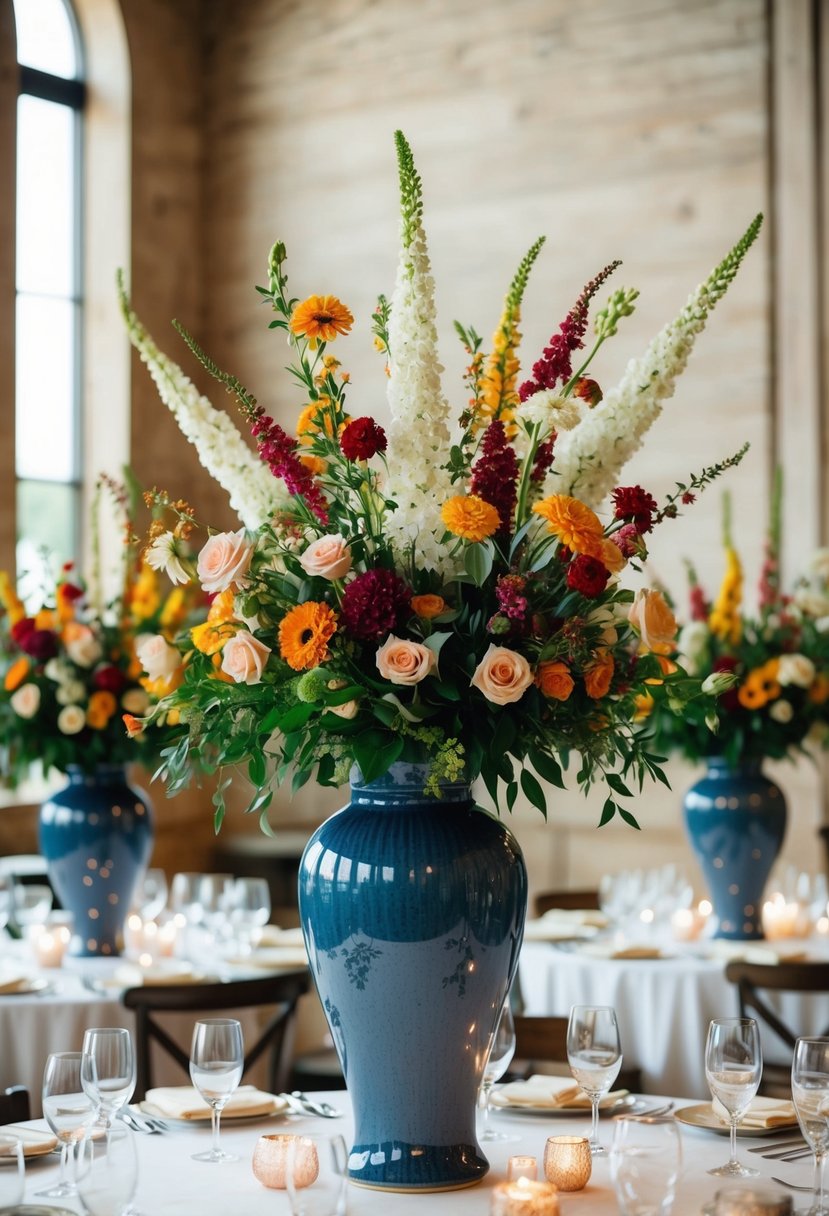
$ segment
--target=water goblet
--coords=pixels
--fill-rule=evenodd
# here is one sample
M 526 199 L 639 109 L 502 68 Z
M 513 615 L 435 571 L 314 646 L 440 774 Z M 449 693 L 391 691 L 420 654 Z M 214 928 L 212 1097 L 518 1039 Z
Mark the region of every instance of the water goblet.
M 829 1141 L 829 1037 L 801 1037 L 796 1042 L 792 1066 L 792 1098 L 802 1133 L 813 1153 L 814 1161 L 813 1201 L 805 1216 L 829 1216 L 829 1205 L 824 1186 L 824 1173 Z
M 190 1057 L 190 1074 L 194 1085 L 211 1107 L 212 1145 L 210 1150 L 193 1155 L 194 1160 L 216 1163 L 237 1160 L 237 1156 L 223 1151 L 220 1146 L 220 1126 L 221 1112 L 240 1082 L 243 1070 L 244 1053 L 241 1024 L 235 1019 L 218 1018 L 199 1021 L 194 1026 Z
M 681 1140 L 677 1124 L 672 1117 L 641 1117 L 621 1115 L 614 1120 L 614 1131 L 610 1155 L 610 1171 L 621 1216 L 671 1216 L 682 1164 Z
M 110 1127 L 104 1135 L 89 1131 L 79 1145 L 77 1164 L 77 1188 L 86 1213 L 90 1216 L 125 1216 L 135 1195 L 138 1178 L 137 1158 L 133 1134 L 121 1124 Z
M 52 907 L 53 901 L 53 890 L 48 884 L 34 883 L 26 883 L 15 881 L 12 891 L 12 917 L 24 937 L 30 927 L 44 924 Z
M 289 1138 L 285 1163 L 285 1183 L 293 1216 L 344 1216 L 347 1210 L 347 1164 L 348 1156 L 345 1141 L 341 1135 L 303 1134 Z
M 491 1092 L 494 1084 L 502 1077 L 513 1057 L 516 1043 L 515 1030 L 509 999 L 508 997 L 504 1004 L 492 1037 L 481 1085 L 480 1105 L 483 1111 L 483 1129 L 479 1136 L 481 1141 L 515 1141 L 519 1137 L 495 1131 L 489 1124 Z
M 249 955 L 261 937 L 261 930 L 268 921 L 271 911 L 270 891 L 267 881 L 261 878 L 245 877 L 235 879 L 230 898 L 230 920 L 241 952 Z
M 736 1129 L 758 1089 L 762 1074 L 762 1055 L 757 1021 L 750 1018 L 713 1019 L 709 1026 L 706 1046 L 705 1065 L 706 1078 L 712 1095 L 726 1111 L 730 1126 L 730 1159 L 725 1165 L 708 1170 L 709 1174 L 726 1177 L 750 1177 L 759 1175 L 759 1170 L 742 1165 L 737 1158 Z
M 10 1134 L 1 1134 L 0 1139 L 0 1211 L 14 1213 L 23 1202 L 25 1185 L 25 1168 L 23 1146 L 20 1139 Z
M 569 1018 L 567 1034 L 567 1054 L 570 1071 L 591 1102 L 591 1121 L 590 1148 L 593 1155 L 602 1155 L 605 1151 L 598 1138 L 599 1104 L 602 1097 L 609 1092 L 621 1068 L 622 1056 L 619 1034 L 615 1011 L 612 1007 L 577 1005 L 572 1007 Z
M 68 1176 L 68 1166 L 74 1147 L 95 1120 L 96 1106 L 92 1099 L 83 1089 L 81 1078 L 82 1052 L 63 1052 L 49 1054 L 44 1071 L 42 1090 L 42 1105 L 44 1117 L 61 1144 L 60 1173 L 58 1182 L 36 1194 L 50 1198 L 60 1198 L 77 1194 L 77 1185 Z
M 166 906 L 168 895 L 168 885 L 166 875 L 163 869 L 157 868 L 148 868 L 138 883 L 133 896 L 133 905 L 141 917 L 143 921 L 154 921 Z
M 135 1087 L 136 1077 L 135 1057 L 130 1032 L 123 1028 L 89 1028 L 84 1035 L 81 1068 L 81 1080 L 83 1089 L 95 1105 L 97 1121 L 110 1128 L 117 1113 L 131 1098 Z

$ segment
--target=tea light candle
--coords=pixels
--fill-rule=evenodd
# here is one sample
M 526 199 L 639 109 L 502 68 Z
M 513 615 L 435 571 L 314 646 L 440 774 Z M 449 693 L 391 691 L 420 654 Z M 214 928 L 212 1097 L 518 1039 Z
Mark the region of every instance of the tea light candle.
M 775 940 L 794 937 L 798 933 L 800 918 L 800 905 L 794 901 L 787 901 L 782 893 L 777 892 L 773 895 L 771 899 L 764 902 L 762 909 L 762 921 L 765 937 L 769 940 Z
M 41 932 L 37 934 L 32 943 L 35 957 L 39 965 L 45 968 L 57 968 L 62 965 L 64 956 L 70 941 L 71 933 L 67 925 L 59 925 L 49 929 L 43 927 Z
M 561 1191 L 571 1192 L 581 1190 L 588 1184 L 592 1170 L 592 1157 L 588 1139 L 583 1137 L 563 1136 L 552 1136 L 547 1139 L 543 1159 L 545 1177 Z
M 272 1189 L 286 1189 L 287 1162 L 289 1148 L 296 1142 L 294 1161 L 294 1180 L 297 1188 L 304 1188 L 314 1183 L 319 1175 L 319 1164 L 316 1147 L 313 1143 L 296 1136 L 280 1134 L 261 1135 L 254 1149 L 252 1164 L 254 1176 L 265 1186 Z
M 675 911 L 671 916 L 671 924 L 673 936 L 676 941 L 693 941 L 699 937 L 705 922 L 697 910 L 684 908 Z
M 515 1181 L 521 1178 L 527 1178 L 535 1181 L 537 1178 L 537 1159 L 533 1156 L 526 1156 L 517 1155 L 509 1157 L 507 1176 L 510 1181 Z
M 793 1206 L 791 1197 L 778 1190 L 763 1187 L 747 1189 L 735 1185 L 716 1192 L 713 1208 L 714 1216 L 792 1216 Z
M 557 1195 L 557 1188 L 549 1182 L 541 1182 L 523 1177 L 513 1181 L 499 1184 L 493 1189 L 490 1210 L 491 1216 L 559 1216 L 560 1212 Z

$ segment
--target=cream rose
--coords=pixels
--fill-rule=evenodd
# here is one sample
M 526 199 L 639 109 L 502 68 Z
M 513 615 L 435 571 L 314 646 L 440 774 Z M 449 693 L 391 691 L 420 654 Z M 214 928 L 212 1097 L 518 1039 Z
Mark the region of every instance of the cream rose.
M 340 533 L 320 537 L 311 542 L 299 558 L 301 566 L 309 576 L 317 576 L 331 580 L 343 578 L 351 567 L 352 561 L 351 551 L 344 537 Z
M 203 589 L 210 593 L 218 593 L 243 579 L 249 568 L 253 550 L 252 544 L 247 540 L 245 530 L 241 529 L 235 533 L 218 533 L 210 538 L 200 552 L 197 564 L 197 572 Z
M 426 645 L 391 635 L 376 652 L 376 665 L 382 677 L 397 685 L 413 685 L 418 683 L 436 669 L 436 654 Z
M 224 645 L 221 669 L 237 683 L 243 683 L 253 685 L 260 683 L 271 649 L 245 630 L 240 630 Z
M 84 629 L 84 631 L 67 642 L 66 649 L 69 658 L 78 666 L 86 668 L 92 667 L 101 657 L 103 652 L 101 644 L 91 629 Z
M 62 705 L 67 705 L 75 703 L 83 699 L 85 692 L 85 686 L 80 680 L 71 679 L 60 684 L 55 693 L 55 697 L 57 702 Z
M 791 721 L 794 715 L 794 710 L 792 705 L 788 700 L 782 699 L 778 699 L 772 703 L 769 709 L 769 716 L 778 723 L 785 724 Z
M 145 713 L 149 706 L 149 697 L 145 690 L 141 688 L 133 688 L 126 691 L 121 698 L 121 705 L 124 710 L 129 713 L 136 716 L 141 716 Z
M 808 586 L 796 588 L 793 596 L 795 603 L 800 610 L 807 615 L 816 618 L 829 614 L 829 597 L 818 590 Z
M 799 653 L 782 654 L 779 661 L 777 680 L 781 686 L 793 685 L 803 688 L 809 688 L 814 681 L 816 673 L 815 664 L 807 657 Z
M 355 699 L 351 699 L 343 704 L 335 706 L 327 706 L 326 711 L 334 714 L 344 719 L 349 720 L 354 718 L 357 714 L 359 710 L 359 702 Z
M 473 674 L 470 684 L 479 689 L 487 699 L 496 704 L 505 704 L 518 701 L 533 682 L 533 675 L 528 662 L 522 655 L 507 648 L 490 644 L 489 648 Z
M 161 634 L 142 634 L 135 641 L 135 654 L 143 669 L 151 680 L 166 679 L 176 671 L 181 663 L 181 657 L 178 650 L 167 641 Z
M 86 716 L 83 709 L 77 705 L 69 705 L 62 709 L 57 719 L 58 728 L 64 735 L 72 735 L 77 733 L 84 728 L 86 720 Z
M 14 692 L 10 698 L 10 704 L 15 713 L 21 718 L 30 719 L 36 714 L 40 706 L 41 694 L 40 688 L 34 683 L 25 683 Z
M 659 591 L 641 588 L 637 593 L 628 613 L 628 619 L 639 632 L 643 645 L 655 653 L 669 653 L 674 647 L 674 641 L 677 631 L 677 622 L 665 599 Z

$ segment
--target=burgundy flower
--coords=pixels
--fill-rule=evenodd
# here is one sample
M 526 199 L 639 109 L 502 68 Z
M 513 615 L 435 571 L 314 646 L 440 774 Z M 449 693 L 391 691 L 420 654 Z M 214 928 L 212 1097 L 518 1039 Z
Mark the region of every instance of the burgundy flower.
M 362 417 L 349 422 L 340 436 L 340 447 L 346 458 L 352 461 L 371 459 L 376 453 L 385 451 L 387 446 L 387 439 L 384 430 L 370 417 Z
M 324 495 L 310 472 L 302 463 L 297 454 L 298 443 L 285 432 L 281 426 L 257 407 L 251 430 L 252 435 L 257 439 L 257 451 L 274 475 L 283 480 L 289 492 L 302 497 L 309 508 L 323 524 L 328 522 L 328 508 Z
M 687 505 L 693 504 L 696 500 L 696 496 L 693 492 L 689 491 L 685 491 L 681 496 L 681 500 L 682 504 Z
M 740 709 L 740 705 L 737 688 L 733 687 L 721 694 L 718 699 L 719 705 L 728 712 Z M 738 660 L 732 656 L 720 656 L 713 659 L 712 668 L 713 672 L 734 672 L 738 666 Z
M 689 589 L 690 616 L 692 621 L 707 621 L 710 611 L 710 606 L 707 601 L 703 589 L 698 583 L 694 583 Z
M 568 586 L 589 598 L 595 598 L 601 594 L 605 587 L 609 578 L 609 572 L 601 561 L 585 554 L 579 554 L 569 563 L 566 579 Z
M 648 555 L 639 530 L 633 522 L 625 524 L 613 534 L 612 539 L 627 559 L 635 557 L 643 558 Z
M 528 599 L 523 593 L 526 587 L 526 579 L 519 575 L 504 575 L 497 580 L 495 594 L 501 613 L 511 620 L 524 621 L 528 608 Z
M 498 419 L 490 423 L 482 439 L 479 457 L 473 468 L 470 491 L 497 509 L 500 521 L 499 536 L 508 538 L 516 502 L 517 492 L 516 486 L 519 469 L 517 458 L 507 439 L 504 424 Z
M 396 573 L 379 567 L 360 574 L 345 587 L 340 610 L 340 626 L 351 636 L 365 640 L 378 640 L 399 625 L 411 612 L 411 589 Z
M 537 450 L 531 476 L 531 480 L 536 483 L 542 481 L 546 473 L 553 463 L 555 442 L 557 438 L 557 432 L 552 432 L 548 439 L 540 444 Z
M 82 588 L 68 581 L 65 581 L 59 585 L 58 590 L 61 598 L 69 602 L 74 602 L 83 597 L 84 591 Z
M 12 639 L 17 645 L 22 646 L 23 640 L 37 629 L 34 618 L 24 617 L 11 626 L 10 633 Z
M 651 530 L 653 526 L 653 517 L 658 508 L 658 504 L 652 495 L 638 485 L 629 487 L 618 487 L 613 491 L 611 496 L 615 505 L 615 518 L 627 520 L 633 522 L 638 532 L 644 534 Z
M 56 656 L 59 648 L 57 635 L 53 631 L 34 628 L 27 633 L 19 642 L 20 648 L 27 654 L 38 661 L 44 661 Z
M 93 674 L 92 683 L 95 689 L 109 692 L 116 696 L 122 692 L 127 682 L 125 675 L 121 670 L 112 664 L 99 667 Z

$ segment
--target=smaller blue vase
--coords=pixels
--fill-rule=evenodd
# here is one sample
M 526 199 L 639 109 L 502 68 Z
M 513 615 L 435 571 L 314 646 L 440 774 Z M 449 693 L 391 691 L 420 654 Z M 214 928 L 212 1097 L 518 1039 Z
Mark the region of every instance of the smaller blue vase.
M 787 818 L 786 802 L 780 788 L 763 773 L 761 760 L 746 760 L 733 767 L 721 757 L 708 758 L 706 774 L 688 790 L 682 803 L 688 836 L 702 868 L 712 903 L 716 927 L 714 937 L 733 940 L 757 940 L 763 937 L 761 913 L 765 884 L 783 843 Z
M 136 884 L 149 862 L 154 838 L 152 807 L 145 793 L 128 784 L 123 766 L 101 764 L 90 774 L 75 766 L 68 768 L 68 784 L 41 805 L 39 824 L 40 851 L 47 863 L 49 878 L 61 904 L 73 916 L 73 934 L 68 952 L 77 956 L 115 956 L 123 949 L 123 930 Z

